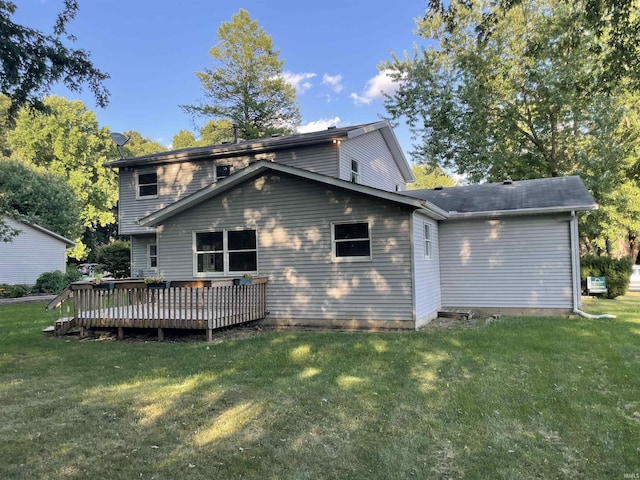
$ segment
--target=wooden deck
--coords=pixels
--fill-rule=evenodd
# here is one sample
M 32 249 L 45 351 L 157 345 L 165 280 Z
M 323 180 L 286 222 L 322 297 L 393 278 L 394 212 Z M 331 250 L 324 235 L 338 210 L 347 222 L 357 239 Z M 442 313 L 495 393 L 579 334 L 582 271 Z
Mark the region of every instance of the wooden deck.
M 125 280 L 97 286 L 85 283 L 77 283 L 70 285 L 66 296 L 62 295 L 50 303 L 47 309 L 60 308 L 60 317 L 73 319 L 73 326 L 80 328 L 81 335 L 85 335 L 88 329 L 101 327 L 118 328 L 121 337 L 125 328 L 158 328 L 158 335 L 162 338 L 164 329 L 198 329 L 207 331 L 207 337 L 211 340 L 212 330 L 264 318 L 267 314 L 266 303 L 267 278 L 254 278 L 250 284 L 235 285 L 232 280 L 208 281 L 173 281 L 168 288 L 153 288 L 146 285 L 140 280 Z M 70 299 L 73 299 L 73 314 L 70 313 Z M 67 313 L 63 310 L 67 301 Z

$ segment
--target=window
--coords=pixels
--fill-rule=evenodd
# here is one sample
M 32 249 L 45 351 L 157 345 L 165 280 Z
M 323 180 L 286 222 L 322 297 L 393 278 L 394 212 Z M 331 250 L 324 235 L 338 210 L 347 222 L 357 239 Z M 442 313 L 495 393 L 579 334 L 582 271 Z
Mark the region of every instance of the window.
M 351 159 L 351 182 L 354 183 L 360 183 L 360 166 L 359 161 L 355 160 L 356 159 Z
M 332 238 L 333 256 L 334 260 L 339 261 L 365 261 L 371 259 L 371 244 L 369 232 L 369 225 L 366 221 L 359 223 L 345 223 L 333 224 Z
M 157 268 L 157 245 L 155 244 L 149 244 L 148 247 L 148 267 L 149 269 L 153 269 Z
M 230 165 L 216 165 L 216 180 L 219 180 L 224 178 L 230 175 L 231 173 L 232 166 Z
M 195 254 L 196 274 L 220 274 L 257 272 L 257 238 L 255 230 L 226 230 L 224 231 L 195 233 Z
M 430 259 L 431 257 L 432 248 L 431 241 L 432 243 L 431 234 L 431 226 L 428 224 L 424 224 L 424 230 L 425 252 L 425 258 Z
M 137 176 L 137 194 L 138 198 L 147 197 L 156 197 L 158 193 L 158 180 L 157 173 L 153 172 L 148 172 L 146 173 L 139 173 Z

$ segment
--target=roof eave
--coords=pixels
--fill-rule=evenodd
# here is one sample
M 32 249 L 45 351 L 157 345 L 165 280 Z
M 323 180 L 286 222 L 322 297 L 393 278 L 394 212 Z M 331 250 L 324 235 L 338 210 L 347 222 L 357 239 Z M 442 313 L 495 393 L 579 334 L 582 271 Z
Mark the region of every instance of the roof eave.
M 258 153 L 269 151 L 280 150 L 297 146 L 305 146 L 326 143 L 332 143 L 343 138 L 348 138 L 349 131 L 338 130 L 326 132 L 321 131 L 322 135 L 301 138 L 295 136 L 289 139 L 285 137 L 274 142 L 273 138 L 259 139 L 250 143 L 215 145 L 207 147 L 198 147 L 194 149 L 179 150 L 172 152 L 164 152 L 138 157 L 122 159 L 103 163 L 106 168 L 120 168 L 141 165 L 151 165 L 165 163 L 181 162 L 209 158 L 226 157 L 251 153 Z

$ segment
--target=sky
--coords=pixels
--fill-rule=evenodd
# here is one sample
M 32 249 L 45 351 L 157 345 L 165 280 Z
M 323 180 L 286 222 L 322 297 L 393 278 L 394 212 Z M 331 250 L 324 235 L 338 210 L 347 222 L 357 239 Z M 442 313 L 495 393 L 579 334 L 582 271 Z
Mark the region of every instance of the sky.
M 180 2 L 161 0 L 80 0 L 78 15 L 67 28 L 77 39 L 73 47 L 89 51 L 94 65 L 111 76 L 104 84 L 110 93 L 110 104 L 104 109 L 98 108 L 88 88 L 81 95 L 58 86 L 50 93 L 84 101 L 87 108 L 95 112 L 100 124 L 115 132 L 134 130 L 169 147 L 173 136 L 183 129 L 194 131 L 197 124 L 178 105 L 194 104 L 204 98 L 195 72 L 213 66 L 208 51 L 216 44 L 218 27 L 242 8 L 270 35 L 284 65 L 285 76 L 296 88 L 302 119 L 300 132 L 320 130 L 333 125 L 340 127 L 378 121 L 385 113 L 381 92 L 394 87 L 376 68 L 381 62 L 392 58 L 392 52 L 402 57 L 404 51 L 412 53 L 414 42 L 421 42 L 415 34 L 415 20 L 425 12 L 426 0 L 342 0 L 338 2 L 309 2 L 302 0 L 184 0 Z M 13 21 L 50 33 L 57 14 L 62 8 L 63 0 L 14 0 L 18 8 Z M 402 148 L 408 153 L 412 144 L 407 127 L 401 124 L 395 131 Z

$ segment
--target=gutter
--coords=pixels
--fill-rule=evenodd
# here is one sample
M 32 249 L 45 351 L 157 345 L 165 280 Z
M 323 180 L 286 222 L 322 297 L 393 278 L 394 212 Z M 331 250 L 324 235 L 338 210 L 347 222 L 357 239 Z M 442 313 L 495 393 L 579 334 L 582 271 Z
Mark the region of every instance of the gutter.
M 590 314 L 585 312 L 580 309 L 581 305 L 581 293 L 580 262 L 578 248 L 578 229 L 577 218 L 575 210 L 571 210 L 570 229 L 571 266 L 572 273 L 573 307 L 573 313 L 585 318 L 592 319 L 616 319 L 615 315 L 608 314 L 596 315 Z
M 497 217 L 532 214 L 542 214 L 565 213 L 570 210 L 574 216 L 576 211 L 589 210 L 594 210 L 598 208 L 598 204 L 594 204 L 590 205 L 560 206 L 537 208 L 528 208 L 508 210 L 495 210 L 475 212 L 465 212 L 449 211 L 449 219 L 456 219 Z

